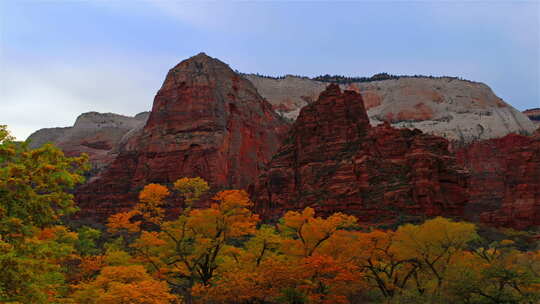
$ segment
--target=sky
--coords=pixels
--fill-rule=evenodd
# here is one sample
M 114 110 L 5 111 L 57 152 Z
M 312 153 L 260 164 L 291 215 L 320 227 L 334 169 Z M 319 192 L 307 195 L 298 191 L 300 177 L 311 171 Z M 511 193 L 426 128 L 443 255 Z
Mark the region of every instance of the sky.
M 370 76 L 376 73 L 442 75 L 459 77 L 485 83 L 499 96 L 519 110 L 540 106 L 540 1 L 351 1 L 347 2 L 299 1 L 233 1 L 194 2 L 163 0 L 33 0 L 0 0 L 0 124 L 7 124 L 12 133 L 21 141 L 39 128 L 71 126 L 79 114 L 90 111 L 107 112 L 130 115 L 151 109 L 153 98 L 163 81 L 168 70 L 181 61 L 201 52 L 220 59 L 241 72 L 278 76 L 288 74 L 310 76 L 333 74 L 352 76 Z

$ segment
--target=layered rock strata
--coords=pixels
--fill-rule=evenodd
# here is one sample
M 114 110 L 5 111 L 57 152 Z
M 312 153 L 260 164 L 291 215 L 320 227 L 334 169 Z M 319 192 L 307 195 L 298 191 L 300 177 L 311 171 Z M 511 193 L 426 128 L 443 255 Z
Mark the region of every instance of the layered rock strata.
M 30 148 L 35 148 L 47 143 L 52 143 L 62 149 L 66 155 L 73 156 L 77 156 L 84 152 L 88 154 L 93 168 L 89 173 L 90 177 L 94 177 L 114 160 L 118 152 L 118 145 L 129 132 L 143 126 L 148 118 L 150 112 L 143 112 L 132 117 L 109 113 L 88 112 L 80 115 L 76 120 L 72 127 L 60 128 L 50 128 L 38 130 L 27 138 Z
M 343 91 L 336 85 L 330 85 L 317 100 L 302 109 L 287 138 L 269 163 L 268 167 L 251 191 L 258 211 L 268 218 L 276 219 L 288 210 L 299 210 L 309 206 L 314 208 L 324 216 L 338 211 L 356 215 L 365 223 L 390 223 L 437 215 L 462 217 L 468 200 L 466 188 L 468 174 L 457 165 L 456 160 L 448 150 L 448 141 L 440 137 L 424 134 L 418 130 L 396 129 L 387 124 L 371 127 L 361 95 L 354 91 Z
M 456 152 L 459 163 L 468 169 L 471 174 L 468 190 L 470 195 L 470 202 L 467 207 L 466 218 L 473 221 L 480 221 L 492 225 L 510 227 L 518 229 L 526 229 L 540 226 L 540 130 L 533 136 L 526 136 L 511 134 L 504 137 L 479 142 L 460 148 Z
M 135 200 L 138 192 L 147 183 L 158 183 L 169 184 L 181 177 L 201 177 L 208 181 L 214 190 L 241 188 L 245 188 L 256 179 L 279 146 L 283 135 L 289 127 L 288 123 L 273 111 L 271 105 L 258 94 L 254 86 L 247 80 L 233 71 L 225 63 L 201 53 L 180 63 L 170 70 L 161 88 L 156 95 L 150 116 L 144 128 L 134 132 L 129 139 L 123 141 L 117 157 L 98 179 L 80 188 L 77 192 L 77 199 L 83 211 L 81 216 L 89 216 L 101 221 L 112 213 L 128 208 Z
M 354 90 L 361 93 L 372 125 L 387 122 L 398 128 L 420 129 L 425 133 L 441 136 L 453 141 L 464 143 L 487 139 L 502 137 L 510 133 L 531 134 L 537 128 L 526 116 L 495 95 L 491 89 L 485 84 L 448 77 L 435 78 L 423 77 L 400 77 L 402 78 L 367 82 L 356 82 L 340 85 L 342 89 Z M 294 121 L 302 107 L 316 100 L 318 96 L 326 87 L 326 83 L 303 77 L 287 76 L 279 79 L 250 75 L 246 75 L 259 91 L 274 107 L 282 115 Z

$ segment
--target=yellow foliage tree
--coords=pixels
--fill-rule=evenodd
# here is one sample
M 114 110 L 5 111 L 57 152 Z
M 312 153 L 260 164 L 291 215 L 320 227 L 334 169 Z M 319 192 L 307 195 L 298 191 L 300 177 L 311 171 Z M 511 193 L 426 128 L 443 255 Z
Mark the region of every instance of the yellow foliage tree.
M 454 256 L 466 247 L 468 243 L 478 238 L 475 225 L 470 223 L 460 222 L 456 222 L 440 217 L 426 221 L 423 225 L 406 224 L 398 229 L 395 234 L 395 241 L 396 251 L 402 259 L 413 259 L 419 262 L 427 272 L 435 277 L 436 284 L 433 288 L 433 293 L 437 295 L 440 291 L 445 279 L 445 273 Z M 422 282 L 422 276 L 416 277 L 420 292 L 425 292 L 428 287 L 431 276 L 429 276 Z
M 156 276 L 161 278 L 183 293 L 185 302 L 192 303 L 191 290 L 195 283 L 200 282 L 204 285 L 208 285 L 218 266 L 218 260 L 230 241 L 256 232 L 256 224 L 260 219 L 249 210 L 252 204 L 246 192 L 241 190 L 229 190 L 220 192 L 213 197 L 214 202 L 210 208 L 192 210 L 188 208 L 185 214 L 180 215 L 178 219 L 171 221 L 163 221 L 163 210 L 160 205 L 170 192 L 163 186 L 152 184 L 145 187 L 139 196 L 140 202 L 133 210 L 112 216 L 109 220 L 108 227 L 113 232 L 121 230 L 140 233 L 138 238 L 131 245 L 136 260 L 149 267 Z M 176 187 L 192 204 L 203 193 L 208 189 L 205 180 L 198 179 L 181 179 L 176 183 Z M 141 229 L 140 222 L 132 220 L 135 215 L 141 215 L 144 219 L 157 225 L 157 231 L 147 231 Z
M 178 191 L 183 197 L 188 208 L 192 206 L 194 202 L 198 201 L 202 195 L 210 189 L 208 183 L 203 179 L 199 177 L 191 178 L 183 177 L 185 178 L 178 179 L 174 184 L 174 189 Z
M 82 283 L 74 287 L 75 291 L 71 298 L 73 303 L 84 304 L 166 304 L 176 303 L 177 298 L 170 293 L 166 282 L 161 282 L 151 277 L 143 266 L 137 265 L 130 265 L 128 266 L 110 266 L 104 267 L 98 277 L 94 280 L 88 283 Z
M 304 257 L 309 257 L 326 241 L 336 234 L 338 230 L 356 226 L 357 219 L 353 216 L 346 215 L 341 213 L 336 213 L 325 219 L 319 217 L 315 217 L 315 210 L 307 206 L 302 212 L 290 211 L 286 213 L 279 227 L 285 235 L 293 237 L 282 244 L 291 253 L 295 252 Z
M 164 210 L 161 205 L 164 203 L 164 199 L 170 195 L 169 190 L 165 186 L 158 184 L 150 184 L 146 185 L 139 195 L 139 199 L 140 203 L 136 205 L 134 210 L 140 214 L 147 221 L 158 225 L 163 222 L 164 214 Z

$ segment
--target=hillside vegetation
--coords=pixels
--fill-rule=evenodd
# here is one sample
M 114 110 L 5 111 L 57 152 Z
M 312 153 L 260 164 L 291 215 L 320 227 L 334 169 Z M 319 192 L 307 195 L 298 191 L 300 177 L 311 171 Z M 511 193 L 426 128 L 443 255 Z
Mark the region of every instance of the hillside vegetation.
M 334 303 L 537 303 L 540 299 L 540 252 L 528 232 L 486 230 L 473 224 L 439 217 L 415 225 L 406 223 L 395 230 L 364 229 L 355 216 L 335 213 L 325 218 L 318 217 L 312 208 L 288 212 L 275 224 L 266 224 L 251 210 L 253 204 L 244 190 L 223 190 L 214 195 L 207 207 L 196 209 L 191 207 L 213 189 L 201 178 L 181 178 L 172 185 L 148 184 L 140 192 L 138 202 L 129 209 L 111 216 L 105 228 L 81 226 L 71 217 L 77 209 L 69 190 L 84 181 L 82 175 L 87 168 L 86 156 L 69 158 L 51 144 L 32 150 L 24 143 L 15 143 L 3 125 L 0 130 L 0 287 L 0 303 Z M 167 199 L 174 196 L 183 198 L 182 212 L 175 216 L 164 213 Z

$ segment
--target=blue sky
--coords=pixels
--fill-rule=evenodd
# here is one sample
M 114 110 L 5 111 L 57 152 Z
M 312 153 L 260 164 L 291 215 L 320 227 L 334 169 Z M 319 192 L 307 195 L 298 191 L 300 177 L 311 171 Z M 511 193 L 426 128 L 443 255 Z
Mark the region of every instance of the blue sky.
M 501 97 L 520 110 L 540 106 L 540 1 L 435 1 L 277 2 L 236 2 L 224 1 L 204 2 L 121 0 L 51 1 L 0 0 L 0 124 L 7 124 L 20 140 L 39 128 L 71 125 L 80 113 L 90 111 L 109 112 L 130 115 L 150 109 L 155 94 L 169 69 L 178 62 L 202 51 L 227 63 L 233 68 L 243 72 L 273 75 L 293 74 L 311 76 L 329 73 L 354 76 L 370 76 L 375 73 L 444 75 L 455 76 L 486 83 Z

